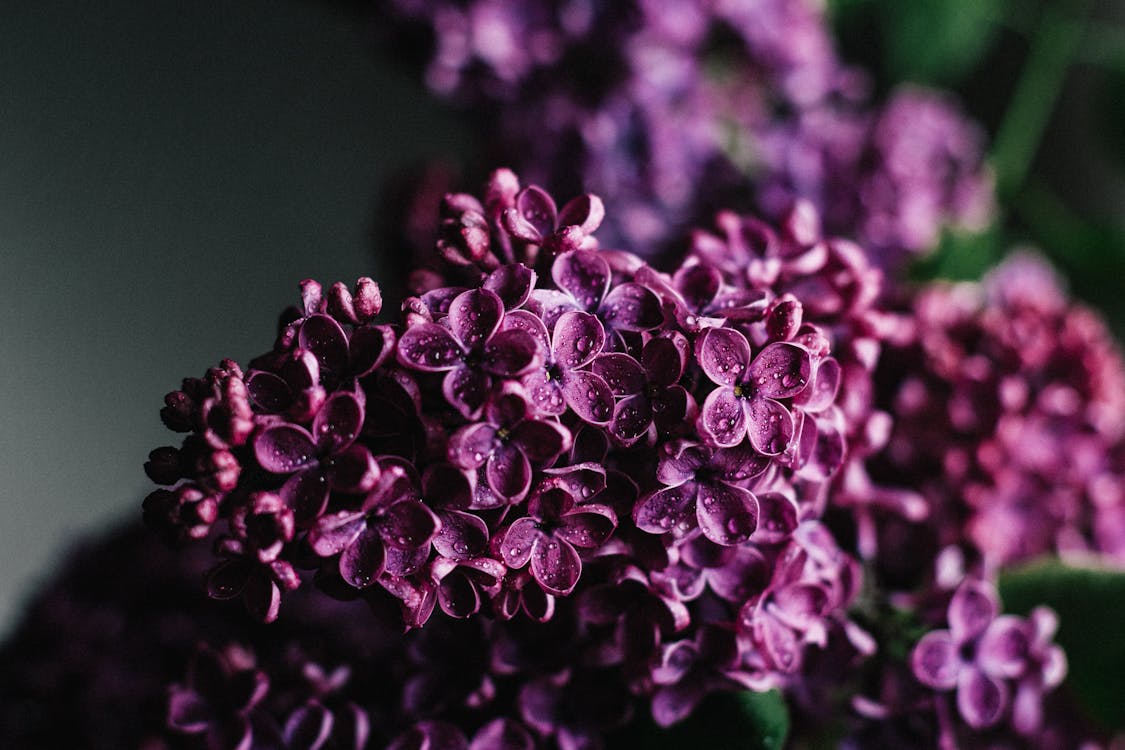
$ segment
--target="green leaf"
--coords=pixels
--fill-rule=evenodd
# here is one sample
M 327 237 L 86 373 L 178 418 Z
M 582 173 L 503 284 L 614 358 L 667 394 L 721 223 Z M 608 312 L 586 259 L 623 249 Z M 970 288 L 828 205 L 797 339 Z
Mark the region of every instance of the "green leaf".
M 978 279 L 999 260 L 1001 241 L 999 225 L 994 225 L 981 232 L 968 232 L 952 228 L 944 230 L 939 245 L 932 254 L 916 262 L 910 269 L 910 278 L 917 281 L 928 281 L 938 279 L 956 281 Z
M 1112 731 L 1125 729 L 1125 677 L 1125 572 L 1091 567 L 1071 567 L 1051 559 L 1003 573 L 1000 579 L 1000 592 L 1007 611 L 1025 614 L 1036 606 L 1044 604 L 1054 609 L 1060 617 L 1060 627 L 1056 640 L 1066 651 L 1069 664 L 1067 683 L 1074 697 L 1093 719 Z
M 712 750 L 782 750 L 789 732 L 789 719 L 786 705 L 778 690 L 764 692 L 719 693 L 708 697 L 687 720 L 668 728 L 660 728 L 647 715 L 609 738 L 608 747 L 644 748 L 648 750 L 682 750 L 686 747 L 699 746 Z
M 898 0 L 881 0 L 880 9 L 883 20 L 883 44 L 885 49 L 887 68 L 895 80 L 910 80 L 921 83 L 948 85 L 959 81 L 977 66 L 989 46 L 996 28 L 993 20 L 1003 13 L 1004 0 L 917 0 L 913 2 Z

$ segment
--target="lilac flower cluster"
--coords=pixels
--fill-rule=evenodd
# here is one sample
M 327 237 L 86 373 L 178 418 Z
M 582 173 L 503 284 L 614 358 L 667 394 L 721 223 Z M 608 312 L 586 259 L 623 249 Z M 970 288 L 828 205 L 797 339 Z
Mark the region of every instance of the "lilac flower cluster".
M 525 176 L 562 191 L 593 190 L 616 206 L 603 237 L 647 257 L 658 253 L 720 206 L 746 208 L 753 202 L 772 218 L 780 218 L 797 197 L 814 202 L 831 232 L 857 238 L 886 267 L 899 267 L 904 257 L 934 248 L 945 225 L 977 229 L 990 221 L 993 203 L 991 175 L 983 162 L 982 135 L 943 95 L 916 88 L 901 89 L 882 107 L 871 104 L 863 75 L 843 65 L 834 50 L 821 3 L 810 0 L 772 0 L 751 3 L 685 0 L 635 0 L 619 3 L 489 0 L 419 3 L 414 0 L 388 0 L 380 6 L 381 18 L 396 35 L 423 36 L 432 41 L 426 79 L 433 91 L 466 104 L 476 114 L 494 159 L 516 165 Z
M 444 202 L 438 265 L 418 272 L 400 325 L 378 324 L 379 292 L 370 279 L 329 289 L 304 281 L 301 307 L 285 317 L 274 350 L 253 360 L 245 372 L 228 361 L 168 396 L 163 414 L 167 426 L 188 433 L 181 448 L 157 448 L 146 467 L 152 478 L 167 485 L 145 501 L 146 519 L 167 536 L 182 540 L 217 535 L 218 563 L 207 576 L 212 598 L 240 598 L 259 620 L 278 619 L 283 595 L 309 581 L 339 599 L 362 599 L 409 629 L 433 630 L 432 615 L 486 620 L 491 652 L 482 681 L 519 674 L 518 716 L 537 735 L 571 747 L 568 733 L 596 734 L 628 717 L 631 695 L 649 698 L 658 723 L 673 724 L 713 690 L 786 685 L 799 673 L 806 650 L 838 631 L 866 645 L 867 639 L 843 614 L 862 583 L 859 568 L 819 521 L 832 478 L 847 459 L 847 441 L 867 412 L 837 402 L 870 375 L 862 352 L 878 346 L 874 301 L 880 277 L 849 242 L 821 239 L 816 210 L 799 203 L 778 231 L 756 220 L 722 214 L 719 235 L 699 231 L 688 259 L 672 274 L 658 272 L 630 253 L 600 250 L 594 233 L 605 214 L 600 199 L 584 195 L 559 208 L 548 194 L 501 169 L 490 180 L 483 199 L 451 194 Z M 617 685 L 621 709 L 594 728 L 572 714 L 576 685 Z M 522 631 L 530 626 L 570 644 L 568 658 L 526 664 Z M 184 715 L 196 716 L 218 689 L 189 684 L 181 690 Z M 251 690 L 223 704 L 245 719 L 256 704 Z M 205 659 L 207 673 L 239 671 L 212 654 Z M 202 725 L 173 723 L 183 732 L 203 731 Z
M 1068 301 L 1049 267 L 1032 255 L 1015 255 L 985 279 L 983 285 L 933 286 L 921 292 L 913 302 L 908 341 L 889 350 L 881 365 L 894 384 L 887 392 L 896 427 L 878 470 L 881 476 L 907 477 L 924 495 L 932 511 L 929 523 L 906 532 L 916 546 L 920 534 L 932 538 L 931 546 L 968 545 L 990 568 L 1047 553 L 1070 555 L 1093 553 L 1121 561 L 1121 521 L 1125 496 L 1120 459 L 1125 431 L 1125 361 L 1104 324 L 1092 311 Z

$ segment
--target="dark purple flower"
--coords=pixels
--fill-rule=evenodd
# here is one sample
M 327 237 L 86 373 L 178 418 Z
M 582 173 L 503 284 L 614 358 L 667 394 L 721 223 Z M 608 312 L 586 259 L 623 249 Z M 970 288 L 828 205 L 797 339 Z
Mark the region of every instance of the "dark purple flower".
M 633 519 L 639 529 L 655 534 L 672 533 L 676 539 L 687 537 L 698 529 L 709 539 L 719 545 L 735 545 L 749 540 L 759 524 L 759 503 L 754 494 L 740 485 L 763 472 L 769 464 L 768 459 L 744 446 L 728 449 L 718 449 L 687 441 L 678 441 L 664 445 L 657 472 L 657 479 L 664 487 L 641 497 L 634 510 Z
M 259 464 L 272 474 L 291 475 L 278 492 L 295 511 L 298 525 L 305 528 L 317 519 L 326 508 L 331 490 L 352 494 L 364 493 L 373 487 L 379 476 L 379 469 L 369 450 L 356 442 L 365 418 L 362 393 L 337 392 L 327 399 L 314 418 L 311 432 L 298 425 L 287 423 L 274 424 L 263 429 L 254 440 L 254 450 Z
M 491 491 L 504 503 L 514 503 L 523 500 L 531 486 L 533 469 L 549 465 L 571 446 L 570 432 L 552 418 L 539 419 L 529 412 L 529 406 L 522 392 L 515 388 L 508 388 L 494 395 L 485 407 L 484 420 L 461 428 L 449 438 L 448 453 L 450 462 L 465 470 L 474 471 L 481 469 Z
M 577 250 L 559 255 L 552 266 L 552 274 L 557 290 L 544 289 L 533 292 L 529 307 L 540 315 L 548 329 L 552 328 L 563 313 L 569 310 L 585 311 L 596 315 L 610 336 L 615 349 L 623 348 L 618 343 L 622 335 L 654 329 L 664 321 L 660 300 L 653 291 L 635 282 L 627 281 L 614 284 L 612 270 L 601 253 L 588 250 Z
M 625 353 L 608 353 L 600 356 L 592 363 L 591 370 L 602 376 L 618 398 L 608 432 L 624 445 L 631 445 L 647 435 L 664 437 L 682 431 L 693 421 L 697 408 L 694 398 L 679 382 L 685 370 L 691 351 L 685 335 L 673 331 L 670 335 L 651 338 L 642 349 L 639 362 Z
M 439 521 L 430 509 L 419 501 L 419 495 L 407 471 L 393 459 L 386 459 L 379 479 L 357 510 L 344 510 L 319 517 L 309 533 L 309 544 L 317 555 L 324 557 L 339 555 L 338 570 L 345 581 L 355 588 L 364 589 L 376 582 L 384 571 L 396 576 L 412 574 L 428 556 L 430 544 L 439 528 Z
M 174 685 L 169 692 L 167 720 L 169 728 L 177 733 L 204 736 L 207 746 L 249 750 L 253 741 L 250 715 L 269 691 L 269 681 L 266 675 L 255 668 L 252 655 L 236 648 L 231 648 L 221 653 L 205 648 L 197 652 L 190 666 L 185 683 Z
M 605 343 L 605 333 L 600 321 L 592 314 L 571 310 L 560 315 L 554 325 L 552 335 L 548 337 L 547 330 L 539 318 L 527 311 L 516 311 L 509 316 L 508 323 L 534 336 L 541 350 L 547 352 L 542 369 L 533 370 L 523 378 L 522 383 L 527 390 L 532 407 L 543 415 L 563 415 L 568 406 L 583 420 L 595 425 L 606 425 L 612 418 L 614 403 L 613 392 L 602 377 L 586 368 L 601 352 Z
M 732 328 L 708 328 L 696 340 L 697 357 L 704 372 L 718 387 L 709 394 L 701 407 L 699 422 L 701 432 L 720 446 L 736 446 L 748 435 L 756 451 L 769 456 L 779 455 L 787 449 L 795 431 L 793 415 L 778 399 L 792 398 L 805 389 L 811 377 L 812 361 L 808 351 L 796 344 L 777 342 L 768 345 L 752 359 L 750 346 L 742 334 Z
M 523 568 L 530 562 L 532 575 L 545 592 L 559 596 L 569 595 L 579 580 L 582 564 L 578 549 L 596 549 L 607 540 L 617 525 L 616 515 L 606 506 L 594 503 L 576 503 L 574 497 L 559 481 L 552 479 L 544 483 L 528 501 L 528 516 L 513 521 L 498 539 L 497 547 L 504 562 L 513 569 Z
M 493 377 L 514 379 L 536 365 L 537 349 L 534 340 L 524 331 L 501 327 L 504 317 L 503 301 L 493 291 L 479 289 L 463 292 L 451 302 L 445 326 L 434 323 L 421 323 L 406 330 L 399 341 L 398 358 L 402 365 L 425 372 L 445 372 L 443 392 L 447 400 L 467 418 L 472 419 L 479 415 L 493 386 Z

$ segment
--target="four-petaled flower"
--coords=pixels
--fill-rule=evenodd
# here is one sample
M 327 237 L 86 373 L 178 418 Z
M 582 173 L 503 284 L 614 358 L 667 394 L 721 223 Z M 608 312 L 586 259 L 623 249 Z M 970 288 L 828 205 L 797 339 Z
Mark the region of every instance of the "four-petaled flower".
M 696 339 L 697 359 L 707 377 L 719 386 L 708 394 L 700 410 L 699 429 L 719 446 L 736 446 L 748 435 L 756 451 L 768 456 L 778 456 L 788 448 L 795 429 L 793 415 L 779 400 L 795 396 L 806 388 L 812 369 L 811 357 L 805 348 L 793 343 L 775 342 L 766 346 L 751 360 L 751 347 L 743 334 L 731 328 L 707 328 Z

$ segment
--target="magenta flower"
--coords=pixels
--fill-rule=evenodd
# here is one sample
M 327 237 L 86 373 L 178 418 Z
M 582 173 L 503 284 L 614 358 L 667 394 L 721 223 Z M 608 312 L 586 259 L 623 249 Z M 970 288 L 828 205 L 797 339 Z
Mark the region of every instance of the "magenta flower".
M 298 525 L 305 528 L 314 522 L 326 508 L 331 490 L 352 494 L 361 494 L 372 488 L 379 477 L 379 469 L 369 450 L 365 446 L 355 443 L 364 422 L 364 407 L 361 397 L 349 392 L 337 392 L 327 399 L 314 418 L 311 433 L 298 425 L 287 423 L 274 424 L 261 431 L 254 440 L 255 455 L 262 468 L 274 474 L 291 475 L 278 492 L 295 511 Z
M 800 393 L 808 384 L 812 369 L 811 358 L 807 350 L 796 344 L 777 342 L 768 345 L 752 359 L 750 346 L 742 334 L 732 328 L 710 328 L 703 331 L 696 340 L 697 357 L 704 372 L 719 387 L 708 394 L 700 410 L 699 429 L 719 446 L 728 447 L 737 445 L 748 435 L 754 449 L 765 455 L 774 456 L 785 452 L 793 438 L 795 426 L 792 414 L 778 399 L 790 398 Z
M 549 337 L 543 323 L 539 318 L 527 311 L 516 311 L 509 316 L 509 324 L 528 332 L 539 342 L 540 349 L 547 352 L 543 367 L 530 372 L 521 381 L 529 395 L 532 407 L 543 415 L 563 415 L 568 406 L 583 420 L 595 425 L 606 425 L 612 418 L 614 403 L 613 392 L 603 378 L 587 368 L 601 352 L 605 343 L 605 333 L 600 321 L 592 314 L 571 310 L 561 314 L 554 325 L 553 334 Z
M 665 437 L 684 430 L 693 420 L 697 407 L 693 397 L 679 382 L 685 370 L 690 352 L 686 337 L 676 331 L 669 335 L 651 338 L 643 347 L 639 362 L 625 353 L 609 353 L 599 356 L 592 364 L 592 371 L 602 376 L 618 398 L 609 428 L 610 434 L 624 445 L 631 445 L 647 435 Z
M 448 445 L 448 456 L 451 463 L 465 470 L 474 471 L 484 468 L 483 474 L 492 492 L 504 503 L 518 502 L 525 497 L 531 485 L 533 467 L 546 467 L 571 447 L 570 431 L 551 418 L 538 419 L 530 413 L 527 401 L 518 389 L 509 388 L 494 396 L 485 407 L 484 421 L 465 426 L 451 436 Z
M 500 328 L 504 318 L 503 301 L 495 293 L 485 289 L 464 291 L 451 302 L 445 324 L 423 323 L 411 327 L 402 334 L 398 348 L 398 360 L 406 367 L 425 372 L 446 372 L 442 386 L 445 398 L 469 420 L 478 417 L 493 386 L 493 378 L 515 378 L 527 372 L 536 364 L 537 350 L 535 342 L 526 332 L 510 328 Z
M 359 590 L 374 584 L 384 571 L 399 576 L 411 574 L 428 557 L 429 547 L 439 528 L 439 521 L 432 511 L 420 501 L 407 471 L 393 459 L 388 459 L 379 480 L 357 510 L 345 510 L 319 517 L 309 534 L 309 545 L 321 558 L 339 555 L 338 570 L 345 582 Z
M 718 449 L 687 441 L 677 441 L 665 445 L 657 469 L 657 479 L 664 487 L 641 498 L 634 509 L 633 519 L 639 529 L 654 534 L 672 533 L 676 539 L 687 537 L 698 529 L 715 544 L 729 546 L 747 541 L 758 527 L 759 502 L 752 492 L 739 485 L 764 472 L 770 461 L 744 446 L 730 449 Z
M 565 596 L 573 590 L 581 575 L 582 563 L 577 549 L 595 549 L 605 542 L 617 527 L 617 517 L 609 507 L 595 503 L 577 504 L 573 495 L 559 481 L 549 480 L 528 500 L 528 516 L 515 520 L 498 539 L 498 549 L 505 563 L 512 569 L 524 568 L 530 562 L 532 574 L 544 591 L 552 595 Z
M 1031 628 L 1022 617 L 998 616 L 999 604 L 994 589 L 982 581 L 969 579 L 960 585 L 953 595 L 948 608 L 949 629 L 928 632 L 916 645 L 911 656 L 912 672 L 920 682 L 938 691 L 956 690 L 956 703 L 960 714 L 974 730 L 994 726 L 1002 721 L 1011 701 L 1010 680 L 1028 677 L 1021 685 L 1022 695 L 1019 722 L 1029 731 L 1035 727 L 1043 691 L 1060 683 L 1066 667 L 1060 652 L 1047 645 L 1051 635 L 1049 616 L 1037 615 Z

